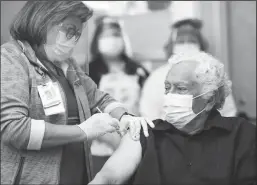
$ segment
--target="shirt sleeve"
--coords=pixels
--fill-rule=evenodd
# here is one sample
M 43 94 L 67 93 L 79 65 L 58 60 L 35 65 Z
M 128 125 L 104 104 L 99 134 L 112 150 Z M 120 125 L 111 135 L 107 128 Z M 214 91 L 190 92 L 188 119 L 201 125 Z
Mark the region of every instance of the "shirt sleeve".
M 147 147 L 147 143 L 149 139 L 149 138 L 153 138 L 154 136 L 154 128 L 151 128 L 148 124 L 148 130 L 149 136 L 147 137 L 145 137 L 143 130 L 144 129 L 141 129 L 140 134 L 140 142 L 142 149 L 142 159 L 146 151 Z M 156 120 L 153 120 L 154 125 L 156 125 L 162 122 L 164 120 L 158 119 L 154 119 Z
M 140 134 L 140 142 L 142 149 L 142 158 L 144 155 L 146 150 L 147 144 L 147 139 L 144 134 L 143 129 L 141 129 Z

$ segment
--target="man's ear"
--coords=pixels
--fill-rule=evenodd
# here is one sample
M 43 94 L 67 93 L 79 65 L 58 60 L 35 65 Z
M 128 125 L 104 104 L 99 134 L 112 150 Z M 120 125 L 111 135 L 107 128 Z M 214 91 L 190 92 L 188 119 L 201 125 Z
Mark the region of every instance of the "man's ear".
M 209 111 L 215 106 L 217 97 L 216 98 L 217 94 L 218 93 L 214 92 L 214 95 L 208 100 L 207 105 L 205 109 L 207 110 L 205 111 Z

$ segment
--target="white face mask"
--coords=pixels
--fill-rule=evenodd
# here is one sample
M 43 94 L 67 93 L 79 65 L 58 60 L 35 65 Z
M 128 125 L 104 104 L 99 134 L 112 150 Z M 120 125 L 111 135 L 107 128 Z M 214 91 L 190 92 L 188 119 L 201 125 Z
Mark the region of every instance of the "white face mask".
M 120 37 L 108 36 L 110 37 L 106 37 L 99 39 L 98 43 L 99 49 L 99 50 L 103 55 L 110 56 L 114 57 L 120 55 L 124 48 L 124 46 L 123 39 Z
M 51 53 L 52 50 L 58 57 L 66 58 L 70 56 L 73 50 L 77 43 L 75 36 L 68 40 L 65 33 L 61 31 L 60 30 L 56 38 L 56 43 L 52 45 L 48 45 L 46 44 L 44 45 L 46 53 Z
M 165 120 L 173 125 L 178 129 L 181 129 L 185 127 L 188 123 L 205 110 L 205 108 L 198 113 L 196 114 L 192 111 L 193 99 L 194 99 L 203 95 L 207 93 L 208 92 L 204 93 L 195 97 L 192 96 L 194 95 L 190 95 L 170 94 L 172 93 L 165 94 L 164 98 L 164 102 L 163 109 L 165 116 Z
M 200 51 L 200 49 L 199 45 L 192 43 L 178 43 L 174 45 L 173 52 L 175 54 L 179 54 L 183 53 L 182 54 L 187 52 L 191 52 Z

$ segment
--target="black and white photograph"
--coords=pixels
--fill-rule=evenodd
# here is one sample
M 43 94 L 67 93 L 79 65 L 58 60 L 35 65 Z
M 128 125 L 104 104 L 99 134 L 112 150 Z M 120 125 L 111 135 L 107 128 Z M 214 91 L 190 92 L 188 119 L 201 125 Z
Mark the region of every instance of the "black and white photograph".
M 256 112 L 256 1 L 75 1 L 43 0 L 13 1 L 1 0 L 1 118 L 1 184 L 10 185 L 130 185 L 257 185 Z

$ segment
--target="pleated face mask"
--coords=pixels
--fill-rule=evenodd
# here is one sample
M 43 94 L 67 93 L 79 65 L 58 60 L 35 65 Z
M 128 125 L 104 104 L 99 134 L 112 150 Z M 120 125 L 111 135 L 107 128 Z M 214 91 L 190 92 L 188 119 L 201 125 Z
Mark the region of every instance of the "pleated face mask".
M 81 30 L 76 28 L 76 27 L 77 26 L 68 24 L 69 25 L 60 24 L 57 29 L 58 29 L 58 32 L 55 39 L 55 42 L 50 44 L 46 44 L 44 45 L 46 52 L 51 54 L 51 53 L 57 56 L 58 60 L 59 58 L 64 59 L 70 57 L 81 35 Z
M 77 41 L 74 35 L 71 39 L 68 40 L 66 37 L 66 34 L 63 32 L 61 31 L 60 30 L 56 39 L 56 45 L 55 43 L 53 50 L 54 48 L 55 53 L 59 55 L 63 54 L 65 55 L 70 54 L 76 45 L 77 43 Z
M 203 95 L 207 93 L 207 92 L 194 97 L 192 96 L 194 95 L 187 95 L 175 94 L 169 93 L 164 95 L 164 102 L 163 109 L 165 116 L 164 115 L 165 120 L 173 125 L 178 129 L 180 129 L 184 127 L 192 120 L 198 115 L 204 111 L 206 109 L 204 108 L 198 113 L 197 114 L 193 112 L 192 108 L 193 104 L 193 99 L 194 99 Z

